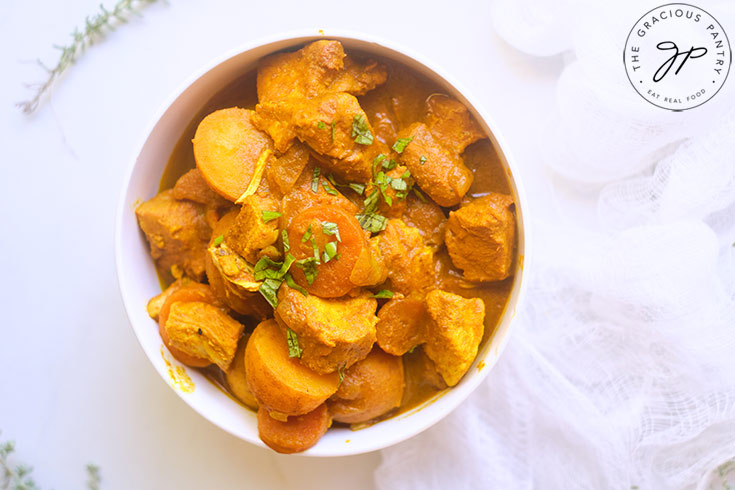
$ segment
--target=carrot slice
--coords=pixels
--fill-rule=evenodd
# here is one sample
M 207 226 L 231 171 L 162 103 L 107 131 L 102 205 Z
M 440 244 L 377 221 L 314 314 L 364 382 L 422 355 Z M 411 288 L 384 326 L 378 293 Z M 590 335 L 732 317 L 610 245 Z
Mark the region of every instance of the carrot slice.
M 277 420 L 271 416 L 265 408 L 261 407 L 257 413 L 259 435 L 262 441 L 277 452 L 287 454 L 301 452 L 315 445 L 326 432 L 331 422 L 326 405 L 322 404 L 314 410 L 306 414 L 297 416 L 289 416 L 285 422 Z
M 291 248 L 290 253 L 298 260 L 318 256 L 320 262 L 316 267 L 317 275 L 310 284 L 303 269 L 295 266 L 290 269 L 295 281 L 310 293 L 326 298 L 341 297 L 356 286 L 349 279 L 358 259 L 369 246 L 363 230 L 355 217 L 340 207 L 320 205 L 304 210 L 292 220 L 288 228 L 288 235 Z M 337 253 L 327 261 L 323 254 L 330 251 Z
M 265 164 L 272 149 L 272 142 L 269 136 L 256 128 L 251 122 L 252 111 L 234 107 L 216 111 L 205 117 L 198 126 L 193 142 L 193 147 L 196 163 L 204 178 L 215 191 L 227 199 L 234 202 L 243 195 L 252 182 L 256 181 L 253 185 L 257 188 Z

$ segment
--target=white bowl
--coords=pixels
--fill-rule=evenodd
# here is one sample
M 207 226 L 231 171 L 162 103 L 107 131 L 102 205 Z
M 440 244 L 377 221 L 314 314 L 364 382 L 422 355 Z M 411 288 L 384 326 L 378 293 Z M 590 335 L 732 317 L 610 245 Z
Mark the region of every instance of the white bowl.
M 167 362 L 176 367 L 181 366 L 162 346 L 157 326 L 147 313 L 146 306 L 149 299 L 160 292 L 160 286 L 146 240 L 138 227 L 134 211 L 136 204 L 155 196 L 165 166 L 174 147 L 190 121 L 208 100 L 237 77 L 255 68 L 259 59 L 274 52 L 324 38 L 340 40 L 347 50 L 354 49 L 392 59 L 408 66 L 437 82 L 450 94 L 467 105 L 490 137 L 510 178 L 516 206 L 519 261 L 509 303 L 495 334 L 484 346 L 463 380 L 454 388 L 441 392 L 420 406 L 400 415 L 358 431 L 334 427 L 312 448 L 302 454 L 313 456 L 340 456 L 363 453 L 387 447 L 413 436 L 434 424 L 453 410 L 483 381 L 498 359 L 508 341 L 514 318 L 524 295 L 528 252 L 527 233 L 524 223 L 525 199 L 519 182 L 513 178 L 514 164 L 492 118 L 459 84 L 430 63 L 405 49 L 383 40 L 376 40 L 367 35 L 320 31 L 292 33 L 248 44 L 211 62 L 188 80 L 162 108 L 144 134 L 143 141 L 135 150 L 122 190 L 117 213 L 115 248 L 118 279 L 124 304 L 135 334 L 151 362 L 160 375 L 186 403 L 211 422 L 243 440 L 265 447 L 258 436 L 256 415 L 235 402 L 195 369 L 185 368 L 196 389 L 187 394 L 171 379 Z

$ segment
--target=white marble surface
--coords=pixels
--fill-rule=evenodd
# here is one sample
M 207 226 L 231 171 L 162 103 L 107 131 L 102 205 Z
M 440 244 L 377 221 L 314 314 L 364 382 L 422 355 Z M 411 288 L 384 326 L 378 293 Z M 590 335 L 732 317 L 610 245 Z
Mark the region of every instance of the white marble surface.
M 58 55 L 50 46 L 68 42 L 68 34 L 98 7 L 98 0 L 1 0 L 0 5 L 0 131 L 4 159 L 0 165 L 0 267 L 4 279 L 0 288 L 4 315 L 0 343 L 0 439 L 16 439 L 18 459 L 33 464 L 37 483 L 44 488 L 83 488 L 85 463 L 92 462 L 101 466 L 104 489 L 293 488 L 372 488 L 372 473 L 380 459 L 379 453 L 332 460 L 277 456 L 234 438 L 199 417 L 157 376 L 138 345 L 124 313 L 116 281 L 113 257 L 114 210 L 131 152 L 156 109 L 186 77 L 210 59 L 245 42 L 284 30 L 331 27 L 361 31 L 386 37 L 426 56 L 453 74 L 495 115 L 519 162 L 530 195 L 544 191 L 545 176 L 538 163 L 542 150 L 534 142 L 554 94 L 554 81 L 561 68 L 559 59 L 530 59 L 504 44 L 492 31 L 489 6 L 482 2 L 458 0 L 436 7 L 424 2 L 266 2 L 173 0 L 146 8 L 143 16 L 118 29 L 90 49 L 58 83 L 35 115 L 27 117 L 13 106 L 29 94 L 22 84 L 42 79 L 43 73 L 29 61 L 39 57 L 50 65 Z

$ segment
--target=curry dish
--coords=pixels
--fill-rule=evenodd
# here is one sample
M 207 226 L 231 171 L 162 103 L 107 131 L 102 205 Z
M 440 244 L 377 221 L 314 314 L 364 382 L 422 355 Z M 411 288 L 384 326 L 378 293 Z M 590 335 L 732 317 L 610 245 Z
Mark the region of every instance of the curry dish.
M 489 139 L 465 106 L 419 74 L 396 62 L 346 53 L 338 41 L 320 40 L 296 50 L 262 58 L 256 72 L 246 74 L 209 101 L 176 145 L 156 196 L 137 207 L 136 214 L 165 288 L 149 302 L 147 311 L 157 323 L 163 344 L 182 364 L 202 370 L 257 415 L 260 438 L 270 447 L 281 453 L 301 452 L 314 445 L 333 423 L 359 428 L 414 407 L 440 391 L 459 383 L 498 323 L 510 295 L 517 258 L 515 211 L 508 178 Z

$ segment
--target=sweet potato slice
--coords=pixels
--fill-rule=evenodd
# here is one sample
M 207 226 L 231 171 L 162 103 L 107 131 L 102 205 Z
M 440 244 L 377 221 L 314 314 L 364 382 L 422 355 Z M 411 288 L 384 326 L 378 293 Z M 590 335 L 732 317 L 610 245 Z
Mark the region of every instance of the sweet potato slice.
M 358 362 L 346 370 L 343 381 L 337 392 L 328 402 L 330 412 L 336 421 L 347 423 L 357 423 L 366 422 L 382 415 L 401 405 L 405 383 L 402 358 L 385 353 L 379 348 L 375 346 L 366 358 Z
M 426 327 L 429 320 L 424 301 L 414 297 L 403 297 L 403 295 L 397 294 L 381 308 L 378 314 L 379 321 L 376 327 L 377 341 L 379 346 L 388 353 L 399 356 L 404 354 L 425 341 Z
M 338 373 L 318 374 L 300 363 L 297 357 L 290 357 L 286 336 L 273 319 L 260 323 L 253 332 L 247 344 L 245 352 L 245 368 L 248 386 L 257 399 L 261 407 L 285 415 L 302 415 L 315 409 L 336 392 L 339 382 Z
M 325 404 L 321 404 L 314 410 L 306 414 L 295 416 L 289 416 L 285 422 L 273 418 L 265 408 L 261 407 L 257 414 L 259 435 L 264 443 L 277 452 L 286 454 L 302 452 L 316 444 L 321 437 L 325 434 L 331 423 L 328 411 Z
M 193 147 L 196 163 L 202 175 L 211 188 L 230 201 L 236 201 L 248 188 L 259 166 L 263 164 L 263 154 L 267 157 L 266 150 L 272 150 L 272 142 L 268 135 L 257 129 L 251 122 L 253 111 L 234 107 L 215 111 L 204 118 L 198 126 L 193 142 Z
M 245 350 L 249 336 L 244 336 L 240 341 L 237 351 L 228 371 L 225 372 L 225 377 L 230 391 L 238 400 L 251 409 L 257 410 L 258 406 L 257 400 L 250 390 L 247 384 L 244 357 Z

